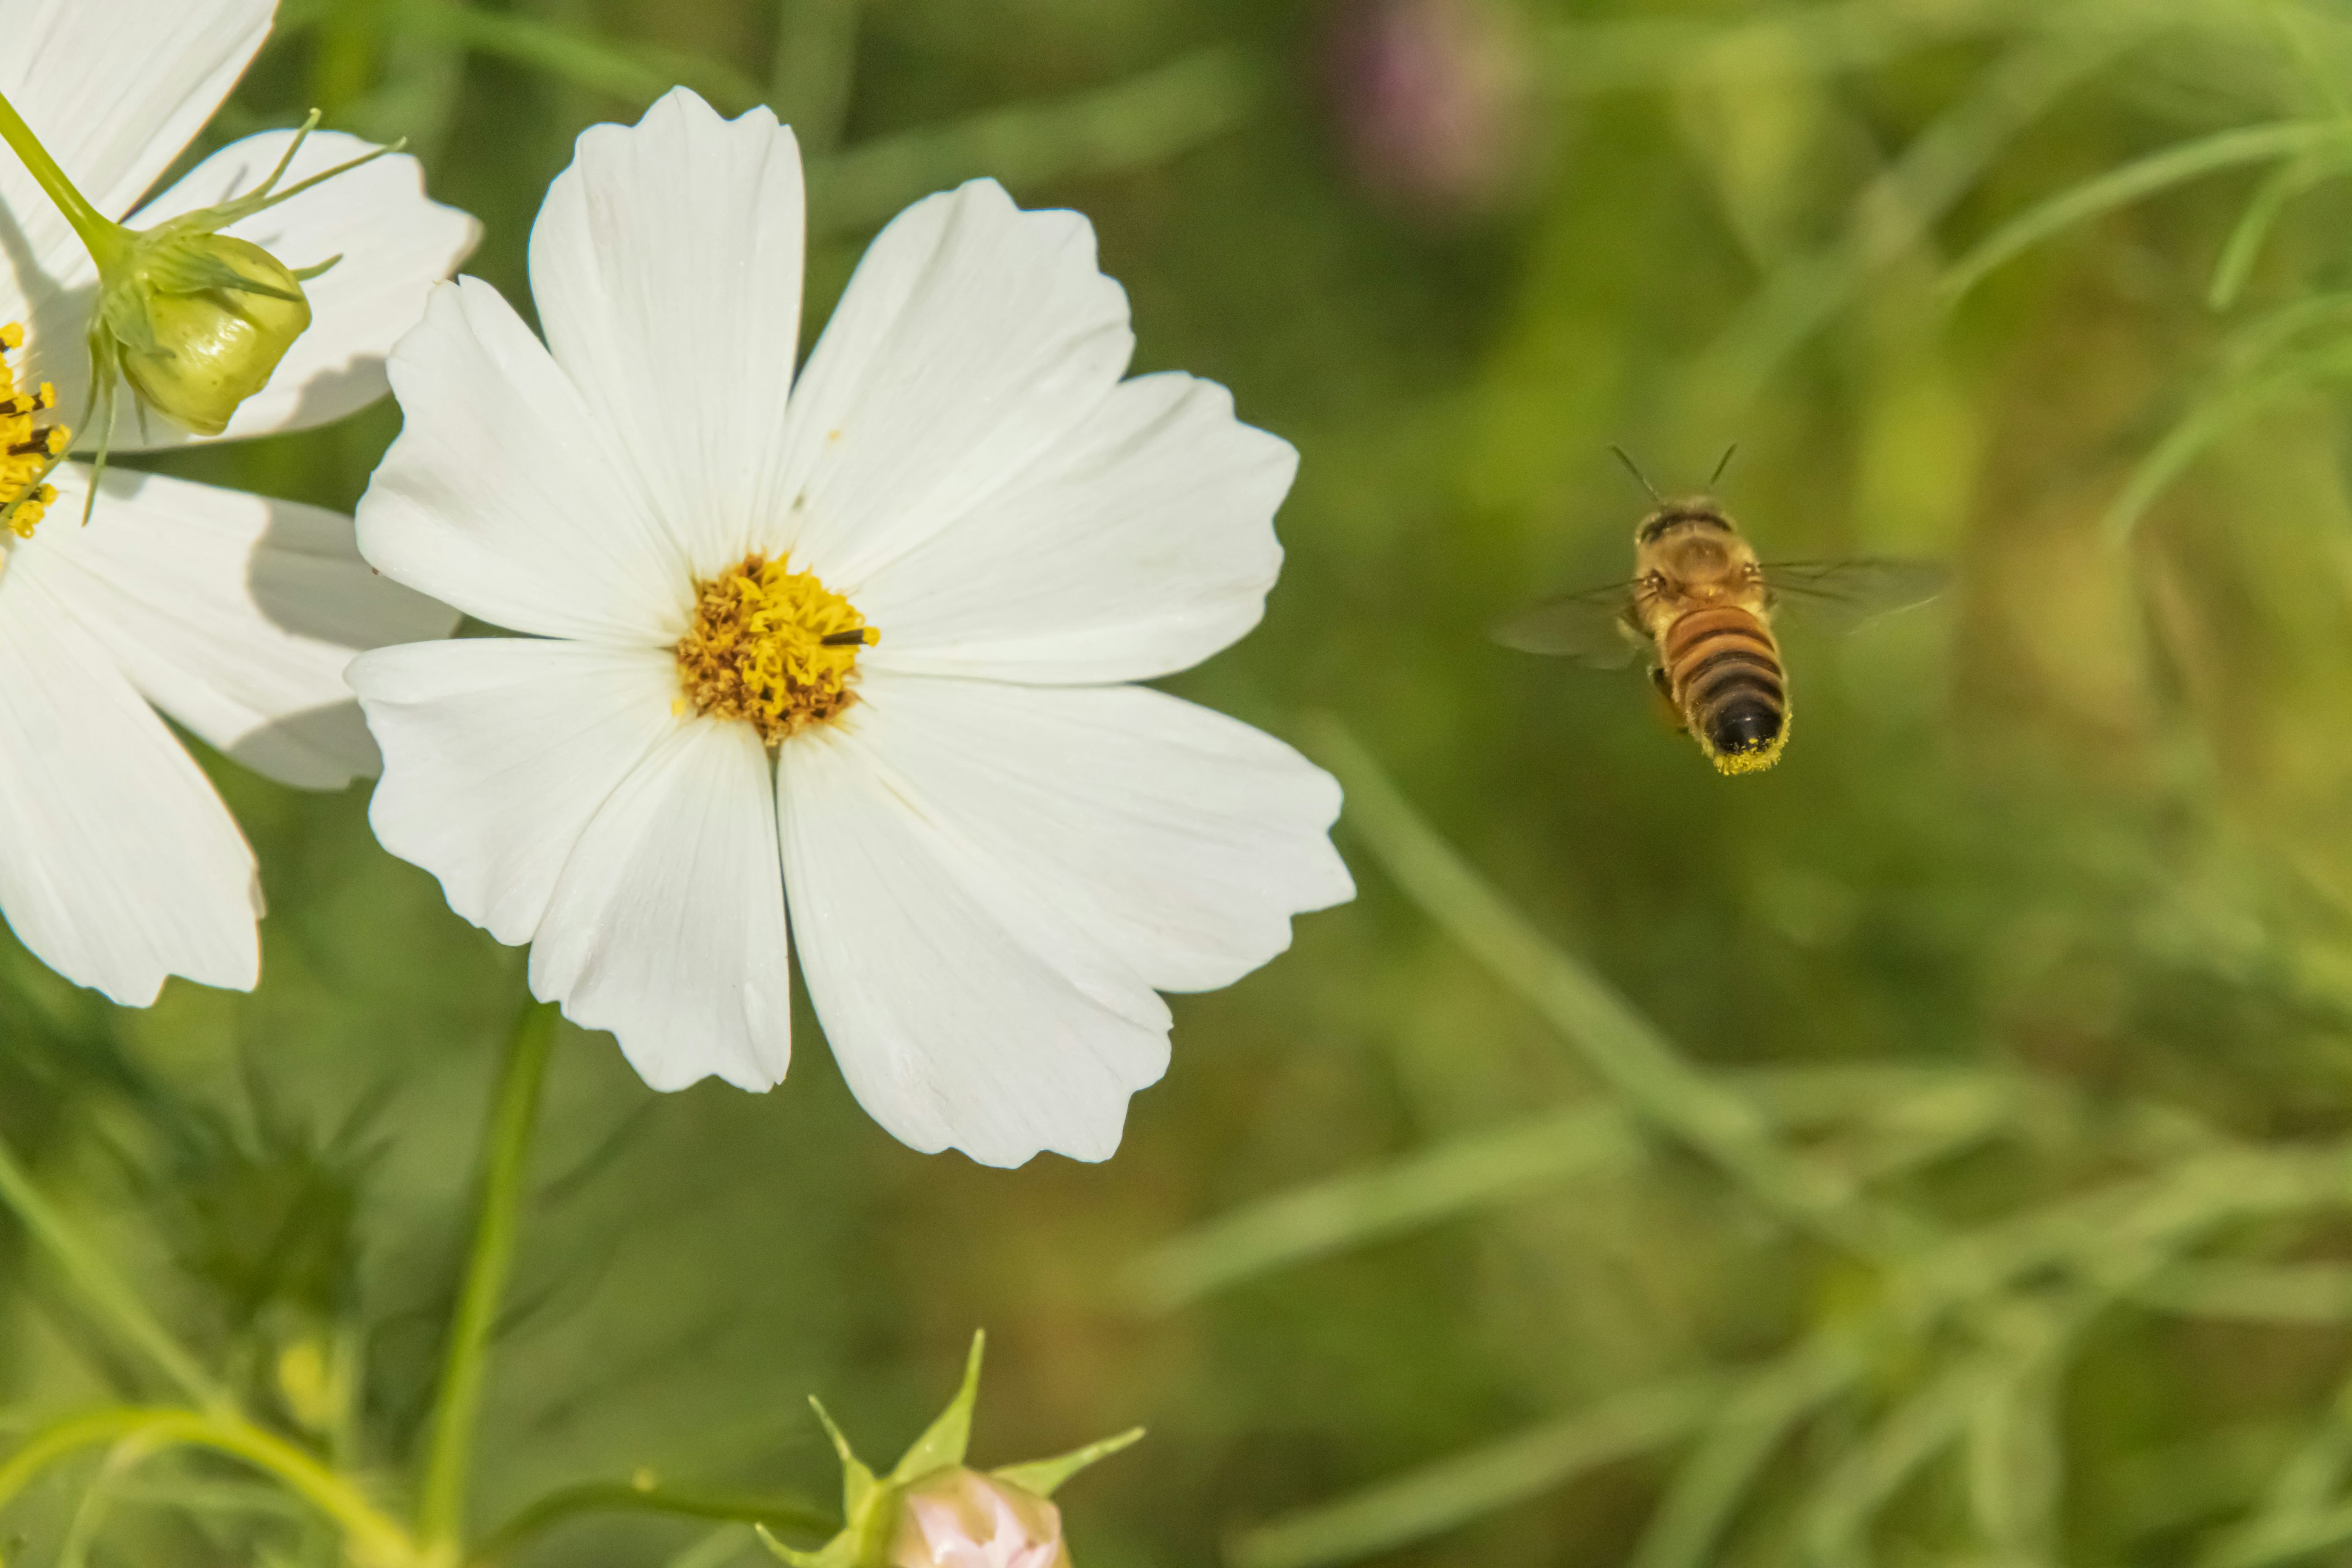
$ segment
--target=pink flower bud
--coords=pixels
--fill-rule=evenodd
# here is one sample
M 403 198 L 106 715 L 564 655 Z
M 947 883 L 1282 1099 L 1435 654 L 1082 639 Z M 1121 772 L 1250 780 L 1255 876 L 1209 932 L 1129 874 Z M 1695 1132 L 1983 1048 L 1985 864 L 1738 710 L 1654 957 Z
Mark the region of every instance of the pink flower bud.
M 1070 1568 L 1057 1509 L 1051 1501 L 1003 1480 L 959 1467 L 937 1472 L 906 1491 L 887 1560 L 892 1568 Z

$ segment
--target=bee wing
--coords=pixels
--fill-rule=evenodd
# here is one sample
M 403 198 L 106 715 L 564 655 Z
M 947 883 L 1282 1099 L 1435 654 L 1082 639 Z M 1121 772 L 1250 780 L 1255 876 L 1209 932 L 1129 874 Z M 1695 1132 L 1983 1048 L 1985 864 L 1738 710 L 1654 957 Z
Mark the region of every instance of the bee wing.
M 1766 563 L 1761 569 L 1776 607 L 1791 610 L 1809 621 L 1836 630 L 1851 630 L 1876 617 L 1925 602 L 1939 595 L 1948 584 L 1950 572 L 1943 563 L 1923 561 L 1867 558 Z
M 1634 584 L 1629 581 L 1569 595 L 1543 602 L 1496 625 L 1491 635 L 1502 645 L 1526 652 L 1574 658 L 1588 665 L 1617 668 L 1632 661 L 1644 641 L 1626 617 Z

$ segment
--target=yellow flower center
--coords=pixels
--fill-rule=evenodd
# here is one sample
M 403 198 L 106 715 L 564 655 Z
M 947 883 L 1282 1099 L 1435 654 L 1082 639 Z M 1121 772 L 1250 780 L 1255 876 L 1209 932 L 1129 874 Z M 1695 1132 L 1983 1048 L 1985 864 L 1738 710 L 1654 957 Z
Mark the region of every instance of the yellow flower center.
M 61 425 L 36 426 L 35 416 L 56 405 L 56 388 L 46 381 L 29 391 L 21 391 L 5 355 L 22 347 L 25 333 L 20 324 L 0 325 L 0 520 L 17 538 L 30 538 L 57 491 L 44 480 L 70 444 L 70 431 Z
M 856 701 L 853 685 L 858 649 L 879 642 L 879 635 L 845 599 L 827 589 L 813 573 L 791 571 L 787 563 L 753 553 L 730 571 L 696 583 L 698 600 L 691 627 L 676 647 L 684 703 L 705 715 L 745 720 L 772 746 L 811 725 L 830 721 Z

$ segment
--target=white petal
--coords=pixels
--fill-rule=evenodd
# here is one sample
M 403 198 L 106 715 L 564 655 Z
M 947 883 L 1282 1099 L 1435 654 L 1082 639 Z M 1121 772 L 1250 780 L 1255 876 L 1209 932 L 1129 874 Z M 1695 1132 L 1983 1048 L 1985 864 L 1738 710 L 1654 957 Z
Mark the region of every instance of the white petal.
M 379 571 L 484 620 L 520 631 L 637 646 L 667 646 L 683 634 L 692 605 L 692 578 L 677 542 L 638 504 L 636 489 L 612 459 L 612 445 L 569 381 L 494 287 L 468 277 L 433 289 L 423 322 L 394 350 L 389 370 L 405 417 L 403 430 L 378 468 L 357 511 L 361 550 Z
M 313 426 L 351 414 L 389 392 L 383 363 L 395 342 L 422 318 L 429 287 L 450 275 L 478 241 L 480 226 L 468 214 L 428 200 L 417 160 L 394 153 L 352 170 L 223 231 L 260 245 L 289 268 L 302 268 L 340 254 L 341 261 L 303 287 L 312 308 L 312 323 L 298 337 L 263 390 L 239 405 L 221 440 Z M 134 216 L 142 227 L 257 188 L 283 155 L 295 132 L 278 130 L 248 137 L 213 154 Z M 284 179 L 287 185 L 364 154 L 372 145 L 348 134 L 321 131 L 308 136 Z M 117 449 L 160 448 L 200 439 L 155 416 L 142 424 L 128 391 L 121 392 L 114 432 Z M 61 406 L 79 412 L 88 369 L 85 357 L 39 368 L 59 386 Z M 88 430 L 78 433 L 86 446 L 94 438 Z
M 656 1089 L 674 1091 L 709 1075 L 755 1091 L 782 1081 L 789 1061 L 789 950 L 771 768 L 767 752 L 749 724 L 695 719 L 680 723 L 603 805 L 567 862 L 530 952 L 530 981 L 536 995 L 562 1003 L 565 1015 L 583 1026 L 612 1030 L 634 1068 Z
M 858 740 L 889 767 L 893 787 L 929 818 L 971 846 L 998 883 L 1025 885 L 1040 903 L 1065 912 L 1112 960 L 1160 991 L 1202 991 L 1228 984 L 1288 948 L 1292 915 L 1347 901 L 1354 887 L 1328 835 L 1342 804 L 1338 783 L 1283 742 L 1230 717 L 1143 687 L 1041 688 L 991 682 L 875 674 L 866 677 L 853 714 Z
M 1012 485 L 944 531 L 882 567 L 854 592 L 856 606 L 882 633 L 882 644 L 864 661 L 873 668 L 1068 683 L 1142 679 L 1189 667 L 1237 639 L 1256 624 L 1283 558 L 1272 521 L 1296 472 L 1297 455 L 1287 443 L 1236 420 L 1224 388 L 1173 373 L 1129 380 Z
M 275 779 L 304 787 L 336 788 L 376 771 L 377 753 L 342 677 L 357 649 L 446 636 L 456 626 L 456 613 L 376 574 L 358 556 L 350 519 L 328 510 L 157 475 L 110 473 L 89 527 L 78 526 L 88 475 L 70 464 L 54 474 L 60 498 L 34 539 L 10 552 L 7 575 L 37 579 L 100 642 L 143 696 L 219 750 Z
M 268 31 L 276 0 L 6 0 L 0 4 L 0 89 L 79 188 L 107 218 L 121 218 L 168 167 L 225 99 Z M 88 302 L 75 310 L 60 290 L 89 290 L 96 268 L 59 214 L 14 154 L 0 156 L 0 201 L 17 233 L 0 251 L 0 267 L 14 277 L 0 315 L 29 314 L 28 345 L 42 366 L 64 366 L 79 353 Z
M 762 107 L 730 123 L 683 87 L 656 102 L 637 126 L 596 125 L 579 136 L 574 163 L 554 180 L 530 236 L 531 288 L 551 351 L 608 428 L 621 435 L 649 503 L 689 545 L 698 576 L 736 563 L 752 545 L 763 478 L 782 435 L 798 342 L 803 236 L 801 161 L 793 133 Z
M 84 632 L 40 583 L 11 571 L 0 578 L 0 911 L 28 950 L 58 973 L 123 1005 L 147 1005 L 170 973 L 215 985 L 249 989 L 257 977 L 259 896 L 253 858 L 224 803 L 163 722 L 116 670 L 104 647 Z
M 348 677 L 384 755 L 384 773 L 371 802 L 371 822 L 387 850 L 436 874 L 454 910 L 509 944 L 528 942 L 545 918 L 557 880 L 592 818 L 628 774 L 681 722 L 670 710 L 678 687 L 669 654 L 551 641 L 469 638 L 382 649 L 352 659 Z
M 840 592 L 985 502 L 1096 410 L 1120 376 L 1133 349 L 1124 290 L 1097 269 L 1093 233 L 1085 217 L 1069 211 L 1021 212 L 995 182 L 982 180 L 914 204 L 885 228 L 866 252 L 794 389 L 776 484 L 764 512 L 779 530 L 774 542 Z
M 837 1060 L 858 1101 L 892 1134 L 920 1151 L 957 1147 L 982 1163 L 1013 1167 L 1048 1149 L 1082 1160 L 1108 1159 L 1118 1143 L 1129 1096 L 1158 1079 L 1167 1064 L 1166 1013 L 1148 1023 L 1068 973 L 1076 952 L 1068 915 L 1039 907 L 1025 889 L 991 881 L 970 844 L 900 792 L 888 766 L 846 722 L 796 737 L 780 750 L 779 793 L 788 890 L 803 974 Z

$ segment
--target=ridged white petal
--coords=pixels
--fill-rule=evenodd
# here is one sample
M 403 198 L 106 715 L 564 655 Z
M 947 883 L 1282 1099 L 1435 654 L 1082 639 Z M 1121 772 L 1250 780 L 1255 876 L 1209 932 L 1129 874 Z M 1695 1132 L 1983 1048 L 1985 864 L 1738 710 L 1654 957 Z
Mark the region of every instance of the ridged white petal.
M 581 134 L 573 162 L 551 184 L 530 237 L 530 283 L 551 352 L 613 433 L 652 509 L 686 544 L 698 576 L 734 564 L 751 548 L 763 475 L 782 433 L 798 342 L 804 229 L 801 163 L 793 133 L 762 107 L 730 122 L 683 87 L 660 99 L 634 128 L 601 124 Z
M 611 1030 L 638 1073 L 656 1089 L 675 1090 L 712 1075 L 746 1089 L 766 1089 L 784 1078 L 790 1053 L 789 947 L 770 759 L 753 730 L 740 722 L 691 719 L 676 727 L 611 795 L 590 822 L 565 866 L 532 947 L 529 971 L 532 991 L 583 1026 Z
M 914 204 L 888 224 L 866 252 L 793 392 L 788 430 L 762 509 L 777 547 L 850 596 L 878 568 L 994 498 L 1097 410 L 1120 375 L 1133 350 L 1124 291 L 1097 269 L 1093 231 L 1083 216 L 1065 210 L 1021 212 L 995 182 L 982 180 Z
M 32 574 L 0 575 L 0 911 L 29 952 L 60 973 L 127 1006 L 152 1004 L 167 974 L 248 990 L 257 977 L 259 892 L 251 851 L 208 780 L 94 639 Z
M 884 638 L 867 660 L 877 669 L 987 676 L 1012 680 L 1086 683 L 1147 679 L 1189 667 L 1236 640 L 1256 624 L 1283 560 L 1272 521 L 1296 474 L 1297 452 L 1286 442 L 1236 420 L 1225 389 L 1179 374 L 1130 379 L 999 494 L 858 584 L 855 602 Z
M 404 429 L 375 472 L 357 511 L 361 550 L 379 571 L 486 621 L 519 631 L 638 647 L 668 646 L 684 631 L 693 599 L 692 578 L 677 540 L 640 505 L 637 487 L 614 458 L 614 441 L 551 356 L 493 287 L 469 277 L 433 289 L 423 321 L 394 352 L 389 369 L 404 416 Z
M 436 875 L 454 910 L 509 944 L 528 942 L 542 924 L 559 878 L 591 820 L 623 781 L 683 721 L 670 711 L 678 684 L 669 654 L 542 640 L 469 638 L 382 649 L 353 659 L 348 675 L 384 755 L 384 775 L 371 802 L 371 821 L 385 848 Z
M 1283 742 L 1230 717 L 1143 687 L 1059 688 L 877 674 L 866 677 L 853 718 L 856 743 L 887 767 L 889 791 L 971 848 L 987 885 L 1023 889 L 1083 933 L 1088 945 L 1159 991 L 1198 991 L 1225 986 L 1288 948 L 1292 916 L 1349 900 L 1354 885 L 1328 836 L 1342 800 L 1337 782 Z
M 1168 1058 L 1166 1014 L 1135 977 L 1122 974 L 1073 927 L 1073 912 L 1050 910 L 1024 887 L 991 879 L 982 850 L 899 789 L 888 762 L 848 723 L 798 735 L 780 750 L 778 795 L 789 896 L 809 993 L 846 1081 L 866 1111 L 901 1141 L 927 1152 L 955 1146 L 983 1164 L 1014 1167 L 1044 1150 L 1096 1162 L 1116 1152 L 1129 1096 L 1161 1077 Z
M 421 320 L 430 287 L 449 276 L 479 240 L 480 226 L 471 216 L 426 197 L 421 167 L 414 157 L 393 153 L 339 175 L 223 231 L 262 246 L 289 268 L 300 268 L 341 256 L 335 267 L 304 285 L 313 321 L 290 347 L 264 389 L 239 405 L 221 440 L 310 427 L 345 416 L 388 393 L 384 362 L 396 342 Z M 256 188 L 276 165 L 296 133 L 279 130 L 249 136 L 214 153 L 134 215 L 134 226 L 142 227 Z M 361 156 L 371 145 L 346 133 L 320 131 L 308 136 L 281 184 L 288 185 Z M 162 448 L 201 439 L 152 416 L 142 425 L 128 390 L 120 392 L 114 435 L 116 449 Z M 41 370 L 60 387 L 62 406 L 78 414 L 82 405 L 87 358 L 77 356 Z M 77 432 L 86 447 L 94 432 Z
M 357 554 L 351 519 L 324 510 L 165 477 L 115 470 L 107 479 L 91 525 L 78 526 L 88 475 L 71 464 L 53 475 L 60 499 L 34 538 L 11 551 L 7 574 L 40 582 L 110 654 L 142 695 L 217 749 L 276 780 L 302 787 L 336 788 L 377 771 L 379 756 L 344 680 L 344 668 L 359 649 L 448 635 L 457 614 L 373 573 Z

